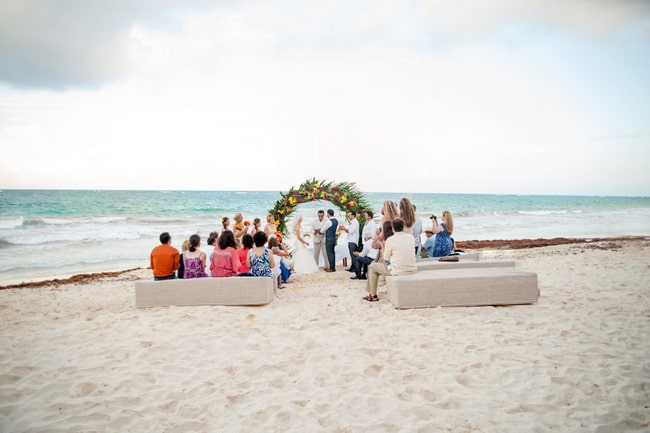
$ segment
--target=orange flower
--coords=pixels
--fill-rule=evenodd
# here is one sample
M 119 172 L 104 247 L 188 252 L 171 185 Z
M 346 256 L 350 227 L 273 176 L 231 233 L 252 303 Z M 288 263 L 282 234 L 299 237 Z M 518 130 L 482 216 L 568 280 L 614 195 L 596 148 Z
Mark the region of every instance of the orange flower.
M 251 222 L 247 220 L 246 219 L 243 223 L 245 227 L 246 225 L 246 227 L 250 226 Z

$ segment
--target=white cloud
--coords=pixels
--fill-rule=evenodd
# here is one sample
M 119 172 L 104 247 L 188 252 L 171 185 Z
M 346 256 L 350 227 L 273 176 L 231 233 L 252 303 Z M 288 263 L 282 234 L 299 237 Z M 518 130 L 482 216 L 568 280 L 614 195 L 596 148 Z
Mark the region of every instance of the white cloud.
M 603 111 L 593 107 L 590 87 L 577 88 L 570 67 L 563 76 L 554 72 L 562 66 L 549 63 L 560 57 L 549 48 L 567 36 L 577 48 L 579 36 L 568 36 L 543 23 L 563 21 L 563 8 L 502 1 L 489 8 L 468 1 L 470 14 L 434 1 L 395 10 L 391 1 L 372 8 L 360 3 L 293 4 L 289 12 L 281 3 L 233 4 L 200 13 L 185 10 L 171 26 L 145 20 L 128 19 L 116 13 L 111 26 L 98 30 L 99 40 L 120 40 L 117 65 L 128 65 L 121 79 L 97 88 L 49 92 L 0 88 L 4 102 L 0 104 L 0 141 L 4 144 L 0 167 L 0 187 L 143 188 L 178 189 L 280 189 L 312 177 L 356 181 L 362 190 L 469 192 L 574 193 L 618 194 L 628 190 L 646 191 L 650 181 L 643 165 L 629 164 L 637 144 L 648 138 L 648 128 L 621 118 L 603 120 Z M 596 11 L 596 23 L 583 26 L 570 16 L 562 24 L 583 31 L 609 31 L 614 23 L 630 22 L 606 19 L 598 10 L 632 11 L 637 3 L 624 1 L 623 7 L 579 2 L 582 13 Z M 593 139 L 631 130 L 639 137 L 621 155 L 614 152 L 589 153 Z M 602 173 L 615 178 L 624 173 L 636 175 L 638 182 L 604 181 Z M 31 173 L 18 169 L 25 154 L 30 156 Z M 101 78 L 82 66 L 78 73 L 92 80 Z M 138 18 L 152 12 L 147 2 L 138 9 Z M 585 169 L 582 164 L 608 164 L 608 169 Z M 530 25 L 545 32 L 529 33 Z M 114 11 L 128 10 L 124 4 Z M 525 18 L 524 25 L 512 26 Z

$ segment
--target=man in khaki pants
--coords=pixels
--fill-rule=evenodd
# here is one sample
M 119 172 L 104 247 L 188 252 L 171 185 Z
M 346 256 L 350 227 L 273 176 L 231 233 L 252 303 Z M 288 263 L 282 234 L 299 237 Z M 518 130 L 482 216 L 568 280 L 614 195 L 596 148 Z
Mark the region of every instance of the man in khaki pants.
M 325 238 L 324 234 L 321 230 L 322 223 L 324 218 L 324 211 L 319 209 L 318 214 L 318 219 L 313 221 L 312 225 L 313 237 L 313 246 L 314 248 L 313 252 L 315 261 L 318 267 L 321 253 L 324 259 L 325 269 L 329 269 L 329 263 L 326 252 L 325 247 Z
M 369 274 L 366 289 L 370 294 L 362 299 L 371 302 L 378 301 L 377 290 L 379 275 L 403 275 L 412 274 L 417 271 L 416 260 L 413 249 L 414 242 L 411 234 L 404 233 L 404 220 L 397 218 L 392 221 L 394 234 L 386 240 L 383 252 L 383 262 L 374 262 L 369 265 L 368 274 Z

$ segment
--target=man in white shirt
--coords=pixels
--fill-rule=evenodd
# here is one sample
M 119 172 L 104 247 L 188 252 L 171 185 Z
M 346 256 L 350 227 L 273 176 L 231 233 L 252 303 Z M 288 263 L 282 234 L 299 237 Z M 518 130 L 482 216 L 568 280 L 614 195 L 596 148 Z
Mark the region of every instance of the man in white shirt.
M 348 214 L 348 219 L 350 223 L 347 228 L 341 224 L 340 229 L 347 232 L 349 255 L 350 253 L 351 261 L 350 268 L 346 271 L 352 272 L 356 272 L 356 258 L 357 256 L 353 253 L 357 252 L 357 248 L 359 236 L 359 223 L 356 217 L 356 213 L 351 211 Z
M 358 280 L 359 279 L 366 280 L 367 278 L 368 265 L 375 261 L 380 250 L 372 247 L 373 242 L 372 238 L 364 238 L 364 243 L 363 248 L 361 252 L 355 251 L 354 254 L 356 257 L 356 267 L 355 271 L 356 275 L 350 279 Z
M 324 218 L 324 210 L 319 210 L 317 214 L 319 218 L 312 222 L 313 238 L 314 249 L 313 251 L 315 263 L 318 265 L 320 261 L 321 252 L 324 259 L 325 269 L 329 269 L 329 263 L 326 252 L 325 247 L 325 242 L 324 231 L 321 231 L 322 226 Z
M 404 232 L 404 222 L 401 218 L 397 218 L 392 221 L 394 234 L 386 240 L 383 255 L 384 263 L 374 262 L 369 266 L 369 278 L 367 281 L 367 290 L 370 294 L 362 299 L 372 302 L 378 301 L 377 290 L 378 280 L 380 275 L 406 275 L 415 273 L 417 270 L 416 260 L 413 248 L 413 235 Z
M 373 219 L 373 213 L 371 210 L 367 210 L 364 212 L 365 222 L 362 232 L 362 236 L 365 240 L 366 238 L 373 239 L 376 234 L 376 224 Z

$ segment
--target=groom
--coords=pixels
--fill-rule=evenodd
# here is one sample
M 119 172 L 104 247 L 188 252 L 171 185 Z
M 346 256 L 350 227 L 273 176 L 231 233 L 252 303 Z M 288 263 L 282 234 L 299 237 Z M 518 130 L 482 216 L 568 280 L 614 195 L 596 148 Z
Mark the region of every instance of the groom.
M 327 212 L 328 220 L 324 222 L 323 227 L 325 234 L 325 247 L 329 264 L 329 268 L 326 268 L 326 272 L 335 272 L 335 266 L 336 260 L 335 256 L 336 238 L 336 233 L 338 226 L 338 220 L 334 216 L 334 212 L 332 209 L 328 209 Z

